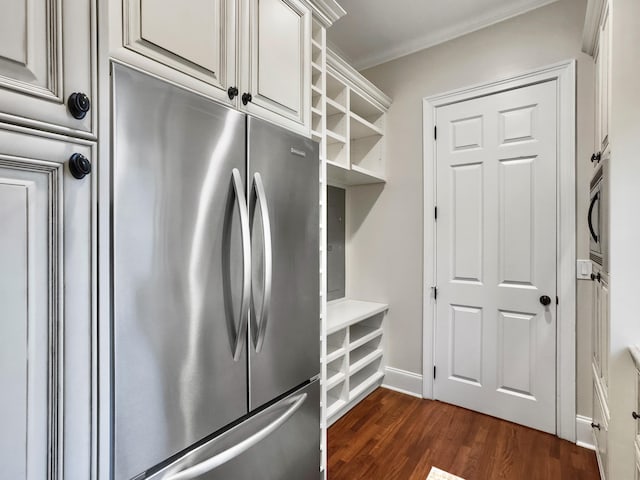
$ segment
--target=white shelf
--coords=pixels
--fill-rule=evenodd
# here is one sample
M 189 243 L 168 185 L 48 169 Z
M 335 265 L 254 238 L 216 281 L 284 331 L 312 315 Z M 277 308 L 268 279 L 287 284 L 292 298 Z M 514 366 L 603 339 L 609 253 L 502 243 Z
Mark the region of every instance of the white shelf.
M 327 335 L 371 317 L 388 309 L 388 304 L 357 300 L 347 299 L 331 301 L 327 305 Z
M 351 129 L 350 136 L 351 140 L 355 140 L 368 137 L 375 136 L 382 137 L 383 133 L 382 129 L 374 124 L 356 114 L 352 112 L 350 113 L 351 123 Z
M 382 379 L 384 375 L 383 373 L 378 371 L 359 382 L 349 391 L 349 396 L 353 398 L 357 397 Z
M 341 113 L 344 114 L 346 113 L 346 107 L 342 105 L 334 100 L 328 97 L 326 99 L 326 104 L 327 116 Z
M 342 382 L 346 377 L 345 373 L 338 371 L 334 371 L 330 369 L 327 369 L 327 382 L 326 387 L 328 390 L 333 388 Z
M 340 143 L 345 144 L 346 142 L 346 137 L 342 135 L 336 133 L 328 129 L 326 131 L 327 141 L 329 144 L 336 143 Z
M 326 363 L 329 363 L 345 355 L 346 351 L 347 350 L 343 347 L 338 347 L 338 348 L 328 345 L 327 350 Z
M 364 368 L 371 364 L 376 360 L 382 357 L 383 353 L 382 348 L 374 349 L 367 349 L 361 346 L 359 349 L 352 351 L 350 355 L 351 355 L 349 369 L 349 374 L 352 375 L 358 372 Z
M 378 337 L 382 336 L 383 332 L 382 328 L 375 328 L 362 325 L 352 325 L 350 334 L 351 340 L 349 346 L 350 349 L 354 349 L 369 342 L 374 339 Z
M 343 400 L 339 399 L 331 399 L 331 401 L 328 406 L 327 409 L 327 417 L 330 418 L 332 417 L 339 412 L 341 408 L 345 406 L 347 402 Z

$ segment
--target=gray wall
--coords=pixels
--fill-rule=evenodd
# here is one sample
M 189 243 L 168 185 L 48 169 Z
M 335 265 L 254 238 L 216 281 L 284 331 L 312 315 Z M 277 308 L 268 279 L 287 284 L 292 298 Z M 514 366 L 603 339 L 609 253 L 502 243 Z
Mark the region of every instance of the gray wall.
M 562 0 L 550 5 L 448 42 L 364 71 L 364 75 L 394 99 L 387 118 L 386 155 L 388 184 L 383 188 L 377 185 L 352 188 L 348 191 L 347 235 L 348 239 L 347 280 L 348 296 L 389 302 L 390 309 L 386 322 L 386 365 L 416 373 L 422 374 L 422 267 L 423 263 L 422 98 L 463 87 L 492 81 L 572 58 L 577 59 L 577 223 L 578 229 L 577 246 L 578 258 L 588 258 L 588 239 L 585 219 L 591 170 L 588 160 L 594 148 L 594 66 L 592 58 L 581 53 L 581 37 L 587 0 Z M 591 416 L 590 340 L 591 282 L 578 281 L 578 414 Z
M 629 344 L 640 344 L 640 323 L 637 304 L 639 289 L 638 272 L 640 268 L 640 218 L 638 211 L 640 204 L 640 92 L 637 79 L 640 74 L 640 56 L 637 51 L 640 40 L 640 2 L 636 0 L 613 0 L 611 24 L 612 32 L 612 64 L 610 138 L 611 149 L 610 174 L 610 249 L 610 350 L 608 403 L 610 410 L 608 462 L 609 468 L 608 479 L 633 479 L 634 453 L 633 441 L 636 431 L 636 422 L 630 420 L 630 412 L 637 411 L 636 371 L 627 351 Z

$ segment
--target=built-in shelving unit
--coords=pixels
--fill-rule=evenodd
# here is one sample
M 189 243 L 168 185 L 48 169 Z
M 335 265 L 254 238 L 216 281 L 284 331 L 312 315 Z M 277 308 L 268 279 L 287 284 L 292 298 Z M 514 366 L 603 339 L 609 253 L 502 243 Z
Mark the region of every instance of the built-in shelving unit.
M 324 361 L 327 371 L 326 383 L 327 397 L 327 424 L 331 425 L 366 395 L 379 386 L 383 377 L 383 348 L 382 344 L 384 315 L 388 308 L 387 304 L 346 299 L 340 299 L 328 303 L 326 329 L 326 353 Z
M 385 182 L 384 145 L 384 117 L 391 103 L 390 99 L 331 50 L 326 50 L 325 103 L 326 127 L 323 142 L 326 147 L 327 175 L 329 183 L 346 186 Z
M 319 267 L 320 281 L 320 328 L 321 358 L 326 358 L 327 346 L 325 333 L 327 320 L 327 239 L 326 226 L 327 204 L 327 183 L 325 153 L 325 101 L 324 97 L 326 64 L 326 29 L 315 17 L 312 21 L 312 37 L 311 41 L 312 59 L 312 72 L 311 133 L 312 139 L 319 142 L 319 170 L 319 177 L 320 181 L 319 190 L 320 216 L 319 220 L 320 228 L 320 263 Z M 323 361 L 321 365 L 321 427 L 320 431 L 321 459 L 321 479 L 327 479 L 327 430 L 327 364 Z
M 344 299 L 327 302 L 327 185 L 344 187 L 385 182 L 384 147 L 384 116 L 391 103 L 390 99 L 326 46 L 326 26 L 314 16 L 312 24 L 311 55 L 311 138 L 319 143 L 321 188 L 320 203 L 321 264 L 320 269 L 321 287 L 321 441 L 322 457 L 321 478 L 326 478 L 326 429 L 353 406 L 381 384 L 383 376 L 383 337 L 382 322 L 387 308 L 387 304 Z

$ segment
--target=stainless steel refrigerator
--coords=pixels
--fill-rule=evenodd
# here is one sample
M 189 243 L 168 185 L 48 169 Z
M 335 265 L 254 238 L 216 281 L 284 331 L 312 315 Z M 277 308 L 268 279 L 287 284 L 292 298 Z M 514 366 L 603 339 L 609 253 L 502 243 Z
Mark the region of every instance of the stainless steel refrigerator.
M 115 479 L 288 480 L 318 479 L 320 462 L 319 347 L 319 168 L 317 143 L 278 127 L 227 108 L 177 86 L 114 63 L 112 75 L 113 121 L 112 197 L 113 407 L 114 475 Z

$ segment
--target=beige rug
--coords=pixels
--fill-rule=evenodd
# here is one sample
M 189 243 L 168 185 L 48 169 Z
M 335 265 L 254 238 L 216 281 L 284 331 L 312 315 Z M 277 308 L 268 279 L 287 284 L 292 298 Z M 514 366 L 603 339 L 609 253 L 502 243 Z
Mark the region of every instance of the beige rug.
M 426 480 L 464 480 L 462 478 L 446 472 L 433 466 Z

